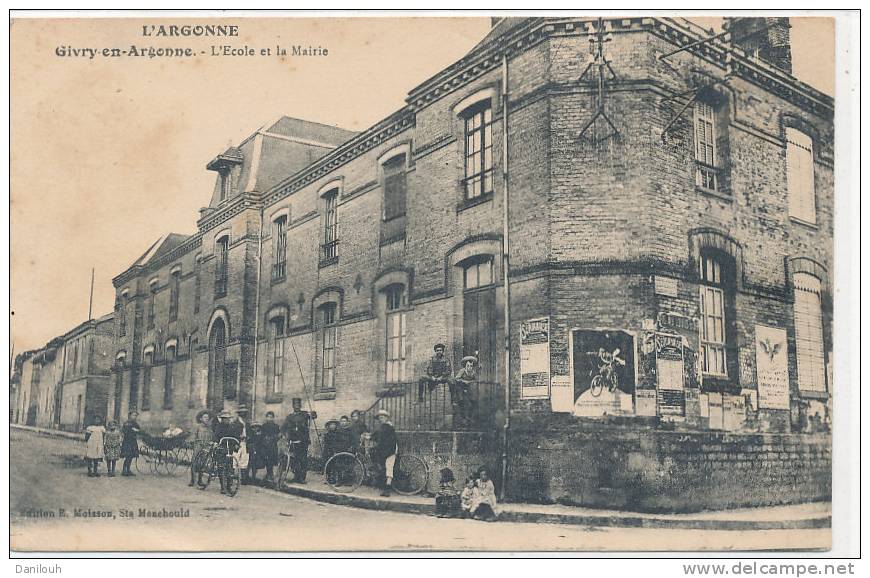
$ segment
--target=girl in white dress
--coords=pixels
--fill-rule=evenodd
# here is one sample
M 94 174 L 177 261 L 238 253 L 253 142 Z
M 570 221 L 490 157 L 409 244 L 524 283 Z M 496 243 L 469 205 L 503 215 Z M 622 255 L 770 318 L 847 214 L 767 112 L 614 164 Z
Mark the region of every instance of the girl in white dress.
M 104 458 L 104 438 L 105 428 L 102 424 L 102 419 L 97 415 L 93 421 L 92 425 L 88 426 L 85 430 L 86 449 L 85 458 L 88 464 L 88 477 L 99 477 L 98 469 L 99 463 Z

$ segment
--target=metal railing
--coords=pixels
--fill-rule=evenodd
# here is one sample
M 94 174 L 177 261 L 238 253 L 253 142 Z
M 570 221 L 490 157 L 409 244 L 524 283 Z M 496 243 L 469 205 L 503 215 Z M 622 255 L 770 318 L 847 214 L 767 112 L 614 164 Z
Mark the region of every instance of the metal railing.
M 487 431 L 496 428 L 496 413 L 503 405 L 503 387 L 497 382 L 478 382 L 471 384 L 464 394 L 459 385 L 437 384 L 430 390 L 428 385 L 420 386 L 419 382 L 405 382 L 387 385 L 381 392 L 376 402 L 365 411 L 365 420 L 371 431 L 376 423 L 376 413 L 382 409 L 389 412 L 393 426 L 399 431 Z

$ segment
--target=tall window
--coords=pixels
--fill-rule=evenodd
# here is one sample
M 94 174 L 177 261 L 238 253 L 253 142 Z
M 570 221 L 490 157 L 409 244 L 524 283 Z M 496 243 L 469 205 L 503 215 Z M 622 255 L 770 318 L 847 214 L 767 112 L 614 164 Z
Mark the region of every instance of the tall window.
M 269 360 L 271 365 L 268 376 L 268 394 L 273 396 L 282 394 L 283 388 L 284 350 L 285 323 L 283 317 L 278 317 L 271 320 L 269 327 L 269 342 L 271 349 Z
M 224 236 L 217 240 L 216 245 L 215 291 L 216 297 L 221 297 L 226 295 L 227 289 L 229 236 Z
M 404 287 L 398 285 L 387 288 L 386 293 L 386 368 L 385 374 L 387 383 L 394 383 L 403 382 L 407 379 L 406 370 L 406 357 L 407 335 L 406 314 L 404 310 Z
M 464 269 L 464 289 L 473 289 L 489 285 L 493 283 L 493 262 L 491 257 L 467 265 Z
M 321 260 L 326 261 L 337 258 L 338 230 L 338 219 L 337 210 L 338 190 L 336 189 L 331 191 L 324 196 L 325 207 L 324 216 L 324 237 Z
M 180 296 L 181 278 L 181 270 L 174 270 L 170 276 L 170 295 L 169 322 L 177 321 Z
M 120 296 L 118 304 L 119 333 L 119 336 L 125 336 L 127 331 L 127 318 L 126 314 L 127 298 L 127 294 L 123 292 Z
M 719 190 L 717 170 L 715 166 L 716 158 L 715 110 L 710 104 L 699 101 L 695 103 L 694 112 L 695 149 L 696 167 L 696 184 L 701 187 L 715 191 Z
M 231 181 L 231 177 L 229 169 L 222 169 L 219 174 L 219 200 L 222 201 L 228 198 L 230 191 Z
M 813 145 L 811 137 L 793 128 L 786 128 L 787 152 L 786 158 L 787 164 L 787 179 L 789 199 L 789 212 L 790 216 L 808 223 L 816 223 L 814 176 Z
M 824 343 L 822 325 L 821 292 L 821 283 L 819 279 L 806 273 L 795 273 L 794 278 L 794 308 L 798 379 L 800 390 L 817 391 L 826 391 L 826 383 L 824 353 Z
M 324 305 L 320 308 L 322 328 L 321 347 L 321 361 L 320 388 L 324 390 L 333 390 L 335 386 L 336 354 L 337 334 L 337 307 L 335 303 L 329 303 Z
M 473 199 L 492 192 L 493 188 L 492 125 L 492 109 L 489 101 L 485 101 L 464 114 L 465 126 L 465 199 Z
M 722 376 L 727 376 L 726 357 L 725 300 L 721 262 L 713 256 L 703 254 L 700 260 L 700 275 L 702 283 L 700 287 L 700 330 L 702 371 L 707 374 Z
M 199 400 L 196 399 L 195 357 L 198 346 L 198 338 L 191 335 L 188 339 L 189 344 L 188 348 L 189 356 L 189 371 L 188 398 L 188 407 L 192 408 L 196 406 Z
M 287 215 L 282 215 L 274 221 L 273 234 L 273 255 L 272 280 L 284 279 L 286 275 L 287 230 Z
M 406 198 L 406 156 L 402 154 L 391 158 L 383 163 L 384 185 L 383 230 L 382 240 L 387 241 L 399 237 L 405 233 Z
M 171 409 L 173 404 L 174 375 L 173 373 L 176 354 L 176 346 L 171 345 L 166 348 L 165 361 L 165 373 L 163 399 L 163 409 Z
M 194 306 L 194 314 L 199 313 L 200 308 L 201 292 L 201 256 L 197 255 L 195 262 L 195 283 Z
M 155 279 L 149 286 L 149 298 L 147 312 L 147 328 L 152 330 L 155 326 L 156 295 L 158 283 Z
M 143 380 L 142 403 L 141 409 L 144 411 L 150 410 L 151 396 L 151 383 L 153 359 L 153 351 L 149 351 L 144 354 L 143 371 Z

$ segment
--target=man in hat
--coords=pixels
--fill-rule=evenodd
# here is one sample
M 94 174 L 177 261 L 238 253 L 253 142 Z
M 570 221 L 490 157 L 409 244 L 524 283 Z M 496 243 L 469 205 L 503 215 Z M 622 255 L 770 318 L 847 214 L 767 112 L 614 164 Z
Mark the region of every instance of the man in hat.
M 340 437 L 341 435 L 338 430 L 339 422 L 336 420 L 330 420 L 325 423 L 326 432 L 324 433 L 322 445 L 322 459 L 324 464 L 333 456 L 340 451 L 344 451 L 340 447 Z
M 434 345 L 434 354 L 428 362 L 425 375 L 421 377 L 418 386 L 418 400 L 422 402 L 424 398 L 424 389 L 428 388 L 429 392 L 433 391 L 439 384 L 449 384 L 453 374 L 451 363 L 444 355 L 445 349 L 445 345 L 439 342 Z
M 299 483 L 305 483 L 308 466 L 308 449 L 310 442 L 310 421 L 317 418 L 316 411 L 309 412 L 302 410 L 302 398 L 292 398 L 293 412 L 286 417 L 281 429 L 282 434 L 288 442 L 294 453 L 297 471 L 294 471 L 294 479 Z
M 373 444 L 370 454 L 373 461 L 378 469 L 379 477 L 382 482 L 381 496 L 387 497 L 391 495 L 393 474 L 397 451 L 397 437 L 395 429 L 390 421 L 390 414 L 382 409 L 377 412 L 378 425 L 371 437 Z
M 459 430 L 469 426 L 473 420 L 476 410 L 476 401 L 475 396 L 478 377 L 476 368 L 477 360 L 474 356 L 466 356 L 461 360 L 462 368 L 455 377 L 455 395 L 451 400 L 454 410 L 454 418 Z

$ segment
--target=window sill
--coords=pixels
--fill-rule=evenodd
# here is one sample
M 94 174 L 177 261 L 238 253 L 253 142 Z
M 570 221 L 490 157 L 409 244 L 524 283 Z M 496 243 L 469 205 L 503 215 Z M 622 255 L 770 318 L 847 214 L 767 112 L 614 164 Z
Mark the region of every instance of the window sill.
M 382 239 L 380 242 L 380 246 L 384 246 L 389 245 L 395 243 L 404 241 L 406 237 L 406 232 L 401 233 L 388 238 Z
M 282 283 L 286 281 L 286 276 L 282 276 L 278 277 L 275 277 L 271 278 L 271 282 L 270 283 L 272 286 L 277 285 Z
M 271 395 L 267 395 L 264 400 L 264 403 L 269 404 L 278 404 L 283 403 L 284 399 L 283 394 L 273 394 Z
M 173 408 L 173 406 L 171 405 L 164 405 L 162 408 L 162 409 L 167 410 L 172 410 Z
M 829 394 L 823 391 L 807 390 L 799 390 L 799 394 L 801 398 L 806 399 L 826 400 L 829 398 Z
M 790 216 L 789 220 L 794 223 L 814 231 L 819 231 L 819 227 L 817 223 L 812 223 L 796 217 Z
M 710 189 L 697 185 L 696 186 L 696 191 L 707 196 L 712 197 L 725 202 L 732 203 L 734 198 L 730 195 L 721 191 L 714 190 Z
M 457 213 L 461 212 L 467 209 L 492 201 L 494 194 L 493 192 L 489 192 L 473 198 L 469 199 L 463 199 L 457 206 Z
M 214 296 L 216 300 L 217 299 L 220 299 L 226 297 L 226 292 L 216 292 Z
M 319 263 L 319 268 L 324 268 L 338 263 L 338 256 L 327 259 L 321 260 Z
M 319 401 L 332 400 L 336 399 L 336 394 L 335 390 L 322 390 L 322 391 L 315 393 L 313 397 L 314 401 Z

